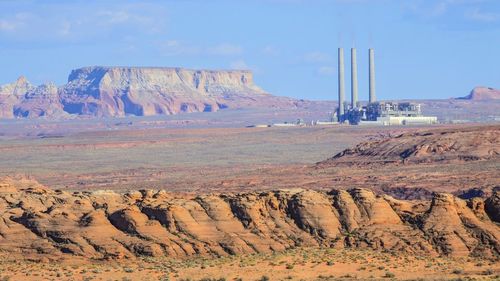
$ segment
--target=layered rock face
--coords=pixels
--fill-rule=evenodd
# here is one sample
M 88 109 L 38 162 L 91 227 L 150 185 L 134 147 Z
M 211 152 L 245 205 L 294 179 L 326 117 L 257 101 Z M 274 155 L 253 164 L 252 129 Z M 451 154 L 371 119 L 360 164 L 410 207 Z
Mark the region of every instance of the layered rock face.
M 272 106 L 290 106 L 291 102 L 287 99 L 274 97 L 264 92 L 253 83 L 253 74 L 248 71 L 224 71 L 190 70 L 178 68 L 121 68 L 89 67 L 75 70 L 70 74 L 68 83 L 62 90 L 61 95 L 65 110 L 70 113 L 94 115 L 99 116 L 122 116 L 128 114 L 141 116 L 163 114 L 175 114 L 181 112 L 210 112 L 229 107 L 233 108 L 271 105 Z
M 138 256 L 156 256 L 187 257 L 200 254 L 220 256 L 234 254 L 262 253 L 304 246 L 349 247 L 396 251 L 426 255 L 448 255 L 457 256 L 480 255 L 484 257 L 498 258 L 500 254 L 500 228 L 493 220 L 497 220 L 498 204 L 489 202 L 486 207 L 481 198 L 465 201 L 448 194 L 436 194 L 432 201 L 400 201 L 387 196 L 377 196 L 367 189 L 336 190 L 326 193 L 301 189 L 239 194 L 224 194 L 190 197 L 170 194 L 163 191 L 146 190 L 124 194 L 100 191 L 95 193 L 53 191 L 34 182 L 17 182 L 6 178 L 0 186 L 0 251 L 47 256 L 52 258 L 74 256 L 97 259 L 132 258 Z
M 395 136 L 388 136 L 375 140 L 370 140 L 359 144 L 352 148 L 347 149 L 339 153 L 333 157 L 318 164 L 323 165 L 328 165 L 357 164 L 362 165 L 392 163 L 426 163 L 471 161 L 490 160 L 494 161 L 500 158 L 500 126 L 494 125 L 486 127 L 468 127 L 456 129 L 435 129 L 405 133 Z
M 481 101 L 496 100 L 500 100 L 500 90 L 488 87 L 475 87 L 470 93 L 470 94 L 464 97 L 459 98 L 459 99 L 472 100 Z
M 58 88 L 52 83 L 34 86 L 24 77 L 20 77 L 16 82 L 6 85 L 0 86 L 0 118 L 29 117 L 51 116 L 56 117 L 66 115 L 63 109 L 58 92 Z
M 193 70 L 178 68 L 115 67 L 114 67 L 86 67 L 71 71 L 68 79 L 68 83 L 58 89 L 52 84 L 33 87 L 23 78 L 12 84 L 0 87 L 0 117 L 6 118 L 21 117 L 34 117 L 52 115 L 56 115 L 60 113 L 103 117 L 133 115 L 139 116 L 176 114 L 182 112 L 211 112 L 226 108 L 263 107 L 291 108 L 296 107 L 296 101 L 288 98 L 272 96 L 266 93 L 254 84 L 252 72 L 248 71 L 227 71 Z

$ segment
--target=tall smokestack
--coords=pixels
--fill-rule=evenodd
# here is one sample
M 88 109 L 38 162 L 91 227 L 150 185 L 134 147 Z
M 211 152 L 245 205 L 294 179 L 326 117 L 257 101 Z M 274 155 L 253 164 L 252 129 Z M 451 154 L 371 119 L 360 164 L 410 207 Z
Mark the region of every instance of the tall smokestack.
M 357 69 L 357 61 L 356 48 L 351 48 L 351 105 L 354 109 L 357 105 L 358 99 L 358 90 Z
M 370 48 L 369 51 L 369 103 L 371 103 L 376 102 L 375 83 L 375 70 L 374 53 L 374 49 Z
M 338 51 L 338 82 L 339 108 L 338 113 L 339 121 L 343 121 L 341 119 L 344 114 L 344 101 L 345 95 L 344 74 L 344 52 L 343 48 L 339 48 Z

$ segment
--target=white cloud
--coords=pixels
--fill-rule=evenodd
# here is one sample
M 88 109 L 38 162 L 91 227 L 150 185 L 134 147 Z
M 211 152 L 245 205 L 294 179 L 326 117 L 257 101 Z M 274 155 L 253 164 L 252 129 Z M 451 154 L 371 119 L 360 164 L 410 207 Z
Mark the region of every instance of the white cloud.
M 312 52 L 305 54 L 303 60 L 309 63 L 322 63 L 329 62 L 333 59 L 332 58 L 329 54 L 321 52 Z
M 0 19 L 0 31 L 4 31 L 9 32 L 16 31 L 22 27 L 25 26 L 30 17 L 30 15 L 31 14 L 22 12 L 23 13 L 17 13 L 11 17 L 9 18 Z
M 201 51 L 200 47 L 188 45 L 178 40 L 167 40 L 165 41 L 160 42 L 159 47 L 161 53 L 166 56 L 191 55 L 194 55 L 199 54 Z
M 243 50 L 241 46 L 224 43 L 210 48 L 207 50 L 209 54 L 213 55 L 230 56 L 239 55 L 243 53 Z
M 165 24 L 165 19 L 161 12 L 154 11 L 152 6 L 147 9 L 135 8 L 131 6 L 117 10 L 100 10 L 91 14 L 84 20 L 87 24 L 94 25 L 107 29 L 123 26 L 123 27 L 130 26 L 140 28 L 141 32 L 150 33 L 159 33 L 163 31 Z
M 269 45 L 267 46 L 266 46 L 262 49 L 262 53 L 266 55 L 273 56 L 279 55 L 280 51 L 273 46 Z
M 493 3 L 496 1 L 482 0 L 438 0 L 434 1 L 416 0 L 414 1 L 406 1 L 404 4 L 407 8 L 415 14 L 424 18 L 430 19 L 437 18 L 442 18 L 446 16 L 453 16 L 454 14 L 465 15 L 465 18 L 480 21 L 490 21 L 498 16 L 492 13 L 488 13 L 480 12 L 480 7 L 485 7 L 489 6 L 488 3 Z M 467 10 L 469 10 L 465 13 L 460 13 Z
M 97 14 L 101 17 L 107 22 L 111 24 L 117 24 L 126 22 L 130 20 L 131 20 L 131 15 L 126 11 L 102 11 Z
M 500 14 L 491 13 L 480 11 L 477 7 L 475 10 L 469 11 L 465 14 L 466 18 L 470 20 L 482 22 L 494 22 L 500 19 Z
M 244 70 L 249 70 L 250 68 L 244 60 L 240 59 L 241 60 L 237 60 L 230 63 L 230 67 L 231 69 Z
M 6 20 L 0 20 L 0 31 L 14 31 L 16 28 L 16 24 L 13 22 Z
M 442 15 L 446 13 L 449 7 L 449 2 L 447 1 L 443 1 L 436 3 L 430 10 L 430 16 L 438 16 Z
M 239 46 L 225 43 L 221 44 L 211 47 L 196 45 L 189 44 L 180 40 L 172 39 L 158 42 L 157 46 L 161 54 L 168 56 L 189 55 L 196 55 L 219 56 L 237 56 L 243 54 L 243 48 Z
M 335 74 L 336 73 L 336 69 L 335 67 L 327 66 L 323 66 L 319 68 L 318 67 L 317 73 L 320 75 L 327 76 L 331 76 Z
M 62 36 L 69 36 L 71 33 L 72 27 L 72 23 L 68 21 L 63 21 L 61 24 L 61 29 L 60 27 L 59 34 Z
M 119 34 L 128 33 L 153 35 L 157 36 L 166 30 L 168 19 L 164 5 L 158 4 L 140 3 L 116 5 L 103 4 L 95 2 L 88 5 L 77 5 L 60 1 L 62 3 L 42 5 L 37 9 L 33 9 L 28 12 L 24 11 L 9 14 L 0 12 L 0 32 L 8 32 L 12 38 L 23 42 L 49 40 L 54 43 L 58 40 L 66 41 L 91 41 L 113 36 L 119 37 Z

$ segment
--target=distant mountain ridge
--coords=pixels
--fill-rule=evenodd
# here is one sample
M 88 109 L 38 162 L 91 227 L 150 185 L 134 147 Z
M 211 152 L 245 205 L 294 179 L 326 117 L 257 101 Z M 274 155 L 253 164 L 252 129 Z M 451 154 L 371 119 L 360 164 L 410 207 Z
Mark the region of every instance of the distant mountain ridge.
M 478 101 L 486 100 L 500 100 L 500 90 L 488 87 L 483 87 L 480 86 L 476 87 L 471 91 L 469 95 L 460 98 L 458 99 L 471 100 L 480 100 Z
M 320 108 L 329 112 L 335 108 L 331 101 L 314 101 L 274 96 L 255 85 L 252 72 L 245 70 L 200 70 L 170 67 L 122 67 L 90 66 L 72 70 L 68 78 L 68 83 L 59 87 L 52 83 L 43 84 L 39 86 L 32 85 L 23 75 L 13 83 L 0 85 L 0 119 L 25 118 L 69 118 L 74 116 L 91 117 L 110 117 L 168 115 L 193 112 L 213 112 L 226 108 L 234 109 L 247 108 L 306 109 L 316 111 Z M 468 96 L 452 99 L 460 103 L 460 108 L 452 104 L 450 110 L 461 111 L 453 115 L 469 110 L 463 104 L 475 105 L 474 100 L 490 107 L 494 106 L 482 101 L 500 101 L 500 90 L 484 87 L 475 87 Z M 433 100 L 431 105 L 427 106 L 429 102 L 422 101 L 427 112 L 434 115 L 443 114 L 443 105 L 438 105 L 438 110 L 433 110 L 437 101 Z M 480 110 L 474 112 L 475 116 L 483 116 L 485 108 L 481 105 Z M 450 107 L 448 99 L 445 106 Z
M 70 114 L 100 117 L 118 117 L 128 115 L 144 116 L 157 115 L 169 115 L 184 112 L 211 112 L 226 108 L 261 107 L 292 108 L 297 107 L 297 101 L 289 98 L 270 95 L 254 84 L 252 71 L 242 70 L 195 70 L 180 68 L 148 67 L 114 67 L 92 66 L 73 70 L 68 77 L 68 83 L 58 88 L 51 83 L 38 86 L 34 86 L 22 76 L 15 83 L 0 86 L 0 118 L 33 117 L 47 116 L 52 117 L 70 116 Z

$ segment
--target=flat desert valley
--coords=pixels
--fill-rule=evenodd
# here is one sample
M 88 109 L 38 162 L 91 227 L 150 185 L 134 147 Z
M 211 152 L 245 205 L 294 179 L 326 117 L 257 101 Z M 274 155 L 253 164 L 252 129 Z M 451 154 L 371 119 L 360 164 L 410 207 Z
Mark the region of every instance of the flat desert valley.
M 21 126 L 5 131 L 0 147 L 1 154 L 0 175 L 30 177 L 54 189 L 74 191 L 114 190 L 120 192 L 142 189 L 164 189 L 168 191 L 190 193 L 237 192 L 291 188 L 307 188 L 324 190 L 355 187 L 376 189 L 390 194 L 401 193 L 397 197 L 405 199 L 430 197 L 433 191 L 464 192 L 474 189 L 490 193 L 499 183 L 498 161 L 448 161 L 445 166 L 442 161 L 430 161 L 426 163 L 407 163 L 403 165 L 374 165 L 373 161 L 381 161 L 383 156 L 355 166 L 341 163 L 331 165 L 322 162 L 361 142 L 371 142 L 417 131 L 433 130 L 452 131 L 472 128 L 472 136 L 476 127 L 495 131 L 499 127 L 494 125 L 446 125 L 402 127 L 378 126 L 321 126 L 254 128 L 247 128 L 239 126 L 193 126 L 165 128 L 164 123 L 157 127 L 148 127 L 150 122 L 142 120 L 141 127 L 135 127 L 127 122 L 123 124 L 115 120 L 113 124 L 86 128 L 84 123 L 75 131 L 72 120 L 61 124 L 52 122 L 33 125 L 29 122 L 23 130 Z M 440 146 L 452 146 L 461 136 L 451 134 L 451 138 Z M 419 144 L 410 137 L 402 143 L 393 142 L 395 146 Z M 476 135 L 469 145 L 473 148 L 481 142 Z
M 21 126 L 5 126 L 0 145 L 2 182 L 0 194 L 0 254 L 3 259 L 0 270 L 3 280 L 383 280 L 498 280 L 500 272 L 499 257 L 499 151 L 500 127 L 495 124 L 472 124 L 382 127 L 337 125 L 333 126 L 250 128 L 240 126 L 166 126 L 156 121 L 140 128 L 133 122 L 116 122 L 111 125 L 85 127 L 86 121 L 44 122 L 26 122 Z

